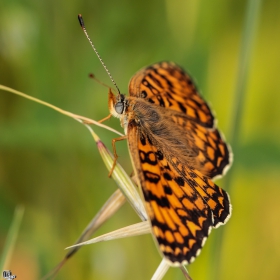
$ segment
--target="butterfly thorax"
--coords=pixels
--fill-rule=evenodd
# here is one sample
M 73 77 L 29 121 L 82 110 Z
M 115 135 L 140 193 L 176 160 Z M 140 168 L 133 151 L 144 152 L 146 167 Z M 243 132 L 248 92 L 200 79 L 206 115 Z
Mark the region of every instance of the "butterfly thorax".
M 135 121 L 136 125 L 138 125 L 139 137 L 143 135 L 149 139 L 158 149 L 159 152 L 164 152 L 167 158 L 172 162 L 176 157 L 177 161 L 184 165 L 197 166 L 201 164 L 196 161 L 198 150 L 194 148 L 193 142 L 193 138 L 187 134 L 185 130 L 178 128 L 173 118 L 177 112 L 152 104 L 149 102 L 140 98 L 137 98 L 133 107 L 134 116 L 133 114 L 134 119 L 128 119 L 128 123 Z

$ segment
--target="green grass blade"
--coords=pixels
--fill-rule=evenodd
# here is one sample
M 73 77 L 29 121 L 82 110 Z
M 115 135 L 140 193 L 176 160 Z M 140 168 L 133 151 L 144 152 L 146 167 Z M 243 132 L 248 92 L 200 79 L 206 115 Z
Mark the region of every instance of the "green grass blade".
M 234 99 L 233 104 L 231 126 L 230 134 L 228 138 L 230 144 L 231 144 L 234 155 L 238 155 L 238 143 L 243 116 L 244 107 L 246 96 L 247 85 L 250 68 L 251 55 L 253 50 L 255 37 L 258 25 L 261 5 L 261 0 L 248 0 L 243 32 L 241 42 L 237 75 L 236 82 L 236 87 L 234 91 Z M 225 228 L 221 228 L 214 234 L 214 241 L 212 244 L 212 264 L 210 264 L 211 270 L 211 277 L 208 278 L 217 280 L 221 278 L 219 274 L 222 263 L 222 258 L 221 260 L 224 232 Z M 223 188 L 230 192 L 234 170 L 231 170 L 225 178 Z M 234 214 L 234 204 L 233 206 L 233 216 Z
M 23 206 L 19 206 L 15 208 L 14 217 L 10 228 L 8 233 L 6 241 L 4 245 L 3 251 L 0 258 L 0 271 L 1 271 L 9 269 L 8 265 L 14 248 L 17 237 L 22 219 L 24 211 L 24 207 Z
M 249 0 L 248 3 L 247 12 L 245 20 L 244 30 L 242 38 L 239 59 L 238 72 L 236 82 L 236 86 L 234 94 L 234 99 L 232 115 L 231 128 L 229 138 L 229 142 L 230 142 L 234 152 L 238 154 L 238 141 L 240 133 L 242 119 L 243 119 L 244 104 L 245 104 L 248 76 L 250 69 L 251 54 L 252 54 L 255 35 L 257 30 L 259 15 L 260 14 L 261 0 Z M 232 176 L 228 175 L 226 181 L 226 189 L 229 190 L 231 180 L 229 178 Z

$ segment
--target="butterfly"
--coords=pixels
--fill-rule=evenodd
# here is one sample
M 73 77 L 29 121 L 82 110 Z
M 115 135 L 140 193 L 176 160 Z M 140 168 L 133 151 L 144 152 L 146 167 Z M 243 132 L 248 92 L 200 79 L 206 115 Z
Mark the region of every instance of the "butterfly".
M 141 188 L 146 208 L 152 227 L 152 231 L 161 253 L 170 264 L 176 266 L 188 264 L 192 262 L 200 252 L 212 228 L 216 228 L 226 223 L 231 215 L 231 206 L 229 194 L 212 182 L 213 178 L 223 175 L 230 165 L 232 160 L 230 149 L 215 126 L 215 120 L 208 105 L 199 94 L 190 76 L 179 66 L 171 62 L 160 62 L 144 68 L 133 76 L 129 84 L 129 95 L 109 93 L 109 108 L 111 115 L 119 118 L 127 138 L 129 150 L 138 184 Z

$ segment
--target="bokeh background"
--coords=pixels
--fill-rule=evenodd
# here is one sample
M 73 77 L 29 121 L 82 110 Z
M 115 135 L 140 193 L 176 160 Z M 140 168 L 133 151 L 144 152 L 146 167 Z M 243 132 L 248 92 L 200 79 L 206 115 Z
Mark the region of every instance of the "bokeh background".
M 88 78 L 88 73 L 94 73 L 101 81 L 113 86 L 86 39 L 78 23 L 77 14 L 82 13 L 90 36 L 122 92 L 127 93 L 128 80 L 138 70 L 144 66 L 163 60 L 175 61 L 186 69 L 195 79 L 199 89 L 215 110 L 219 127 L 229 139 L 237 132 L 233 130 L 233 120 L 240 48 L 248 1 L 199 0 L 195 1 L 178 0 L 132 1 L 74 0 L 70 1 L 0 0 L 0 83 L 21 91 L 72 112 L 98 120 L 108 115 L 107 88 Z M 51 270 L 65 256 L 64 248 L 73 244 L 86 225 L 116 188 L 114 181 L 108 178 L 108 173 L 88 132 L 82 125 L 48 108 L 1 90 L 0 95 L 0 253 L 4 245 L 16 206 L 23 205 L 25 210 L 15 246 L 8 268 L 20 279 L 38 279 Z M 280 271 L 280 144 L 280 85 L 279 81 L 280 65 L 280 1 L 266 0 L 262 4 L 258 18 L 258 26 L 250 56 L 250 60 L 242 110 L 236 112 L 241 118 L 235 151 L 234 167 L 230 172 L 230 193 L 233 206 L 233 215 L 224 230 L 221 260 L 218 265 L 213 265 L 215 254 L 214 237 L 220 229 L 213 231 L 200 256 L 188 268 L 193 279 L 279 279 Z M 150 279 L 160 262 L 160 258 L 151 236 L 147 235 L 92 245 L 82 248 L 62 269 L 56 279 Z M 127 203 L 95 234 L 97 235 L 140 221 Z M 125 141 L 117 144 L 119 160 L 129 174 L 132 170 Z M 114 134 L 99 128 L 94 129 L 109 148 Z M 184 279 L 179 269 L 171 269 L 164 279 Z M 122 131 L 118 120 L 111 119 L 107 124 Z M 223 187 L 227 182 L 221 179 L 218 184 Z

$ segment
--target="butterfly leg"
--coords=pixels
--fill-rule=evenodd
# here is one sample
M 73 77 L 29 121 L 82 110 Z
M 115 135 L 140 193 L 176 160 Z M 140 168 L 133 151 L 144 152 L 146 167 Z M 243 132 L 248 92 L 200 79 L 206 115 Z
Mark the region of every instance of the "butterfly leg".
M 100 123 L 101 123 L 111 118 L 112 116 L 112 114 L 109 114 L 108 116 L 98 121 Z
M 134 171 L 132 171 L 132 173 L 130 175 L 131 180 L 137 185 L 138 185 L 137 177 Z
M 114 156 L 114 161 L 111 169 L 108 176 L 111 177 L 113 171 L 116 165 L 117 160 L 118 156 L 116 151 L 116 147 L 115 144 L 117 141 L 121 141 L 127 139 L 127 136 L 126 135 L 116 138 L 112 139 L 112 144 Z
M 111 118 L 112 116 L 110 113 L 108 116 L 98 121 L 100 123 L 101 123 Z M 91 121 L 83 120 L 83 124 L 92 124 L 92 122 Z

